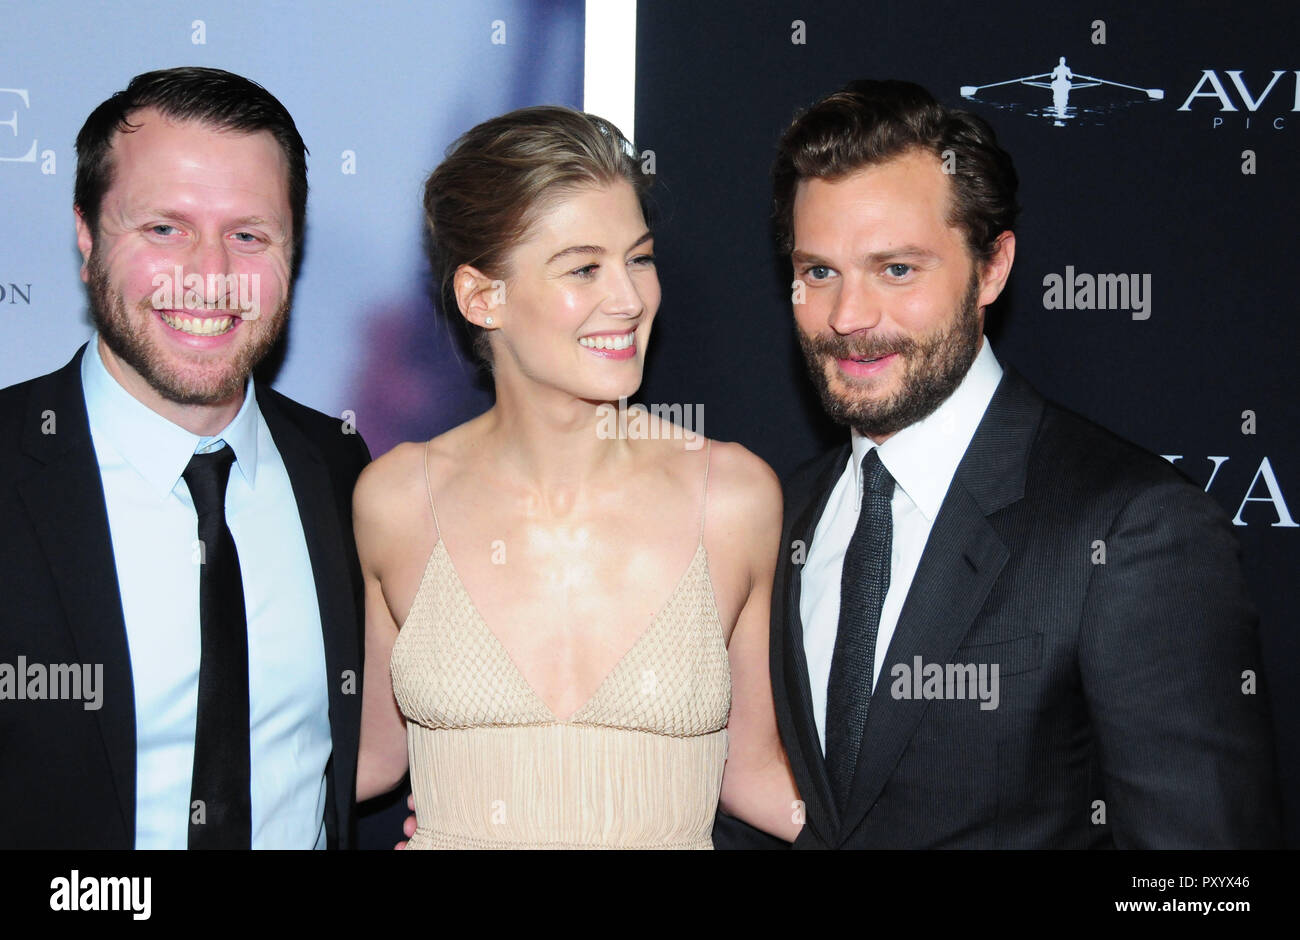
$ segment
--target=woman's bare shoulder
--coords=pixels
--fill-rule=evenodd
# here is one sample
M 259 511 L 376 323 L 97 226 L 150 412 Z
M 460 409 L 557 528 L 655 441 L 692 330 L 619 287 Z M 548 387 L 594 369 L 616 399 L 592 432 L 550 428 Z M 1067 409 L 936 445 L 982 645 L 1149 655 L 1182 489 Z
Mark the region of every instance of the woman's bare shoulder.
M 386 515 L 393 507 L 406 502 L 412 489 L 417 485 L 423 488 L 423 475 L 422 466 L 425 444 L 417 442 L 405 442 L 398 445 L 374 460 L 362 471 L 354 491 L 354 511 L 367 516 Z
M 429 483 L 435 491 L 453 474 L 462 469 L 465 465 L 479 450 L 485 426 L 483 415 L 454 427 L 423 444 L 422 460 L 427 457 Z
M 423 501 L 429 487 L 436 489 L 449 473 L 454 472 L 462 461 L 475 436 L 476 419 L 457 426 L 427 441 L 400 443 L 365 467 L 357 484 L 354 506 L 364 502 L 364 507 L 380 511 L 409 509 L 411 496 L 417 493 Z
M 709 500 L 726 503 L 735 502 L 751 510 L 775 508 L 779 512 L 782 500 L 781 488 L 777 475 L 764 460 L 739 443 L 715 441 L 711 443 Z
M 710 555 L 748 572 L 748 583 L 751 587 L 760 581 L 770 580 L 780 542 L 783 505 L 779 480 L 766 462 L 739 443 L 711 441 L 710 449 L 705 536 Z
M 782 494 L 778 478 L 766 462 L 739 443 L 714 440 L 709 442 L 700 437 L 699 442 L 709 451 L 707 502 L 708 531 L 730 542 L 746 543 L 754 539 L 765 541 L 779 533 L 782 510 Z
M 423 513 L 418 510 L 426 500 L 422 464 L 425 444 L 409 442 L 398 445 L 369 464 L 360 475 L 353 493 L 353 528 L 358 553 L 364 569 L 382 577 L 400 553 L 420 541 Z

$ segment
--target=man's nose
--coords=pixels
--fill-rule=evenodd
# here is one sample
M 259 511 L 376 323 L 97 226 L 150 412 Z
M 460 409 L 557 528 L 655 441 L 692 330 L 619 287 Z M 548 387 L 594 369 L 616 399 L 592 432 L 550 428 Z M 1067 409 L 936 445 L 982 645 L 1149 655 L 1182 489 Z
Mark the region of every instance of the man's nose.
M 874 289 L 860 276 L 850 275 L 845 277 L 829 317 L 828 325 L 840 335 L 849 335 L 860 330 L 874 328 L 883 320 L 885 299 L 880 291 Z
M 193 272 L 203 278 L 203 285 L 200 291 L 206 305 L 217 306 L 225 300 L 228 291 L 227 278 L 230 262 L 228 249 L 223 239 L 214 235 L 201 236 L 191 251 L 187 273 Z

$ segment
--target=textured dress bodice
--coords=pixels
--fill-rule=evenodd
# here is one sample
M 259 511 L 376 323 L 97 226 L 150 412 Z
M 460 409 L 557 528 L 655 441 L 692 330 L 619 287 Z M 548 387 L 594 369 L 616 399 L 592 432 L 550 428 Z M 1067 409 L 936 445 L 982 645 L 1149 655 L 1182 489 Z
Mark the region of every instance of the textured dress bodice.
M 666 603 L 588 699 L 570 718 L 559 720 L 535 692 L 478 612 L 439 537 L 391 654 L 392 689 L 405 719 L 418 829 L 407 848 L 709 848 L 726 755 L 731 689 L 725 635 L 716 607 L 703 539 Z

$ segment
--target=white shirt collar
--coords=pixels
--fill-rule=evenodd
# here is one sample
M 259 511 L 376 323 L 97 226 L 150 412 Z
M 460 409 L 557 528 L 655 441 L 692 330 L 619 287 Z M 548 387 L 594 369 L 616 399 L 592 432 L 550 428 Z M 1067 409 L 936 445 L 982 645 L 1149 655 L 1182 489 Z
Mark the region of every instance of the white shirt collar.
M 252 376 L 247 380 L 244 400 L 238 413 L 224 429 L 212 436 L 201 437 L 169 421 L 132 396 L 107 370 L 99 352 L 99 338 L 96 333 L 83 355 L 81 370 L 87 412 L 91 428 L 146 480 L 161 502 L 172 492 L 194 454 L 218 449 L 218 442 L 223 441 L 233 449 L 237 466 L 251 488 L 256 484 L 258 412 Z
M 987 337 L 982 337 L 981 347 L 965 376 L 950 396 L 929 416 L 899 431 L 879 446 L 880 460 L 896 482 L 930 523 L 934 521 L 957 468 L 1001 380 L 1002 370 L 993 353 Z M 876 444 L 856 430 L 851 430 L 852 468 L 857 485 L 858 505 L 861 505 L 863 482 L 860 468 L 864 457 Z

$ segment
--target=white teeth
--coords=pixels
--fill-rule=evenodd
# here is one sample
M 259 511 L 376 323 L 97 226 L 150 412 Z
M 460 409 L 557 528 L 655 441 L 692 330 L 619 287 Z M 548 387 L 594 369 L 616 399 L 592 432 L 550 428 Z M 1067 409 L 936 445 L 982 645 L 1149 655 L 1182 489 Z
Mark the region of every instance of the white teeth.
M 175 317 L 159 311 L 160 315 L 165 322 L 173 328 L 190 335 L 219 335 L 229 331 L 234 325 L 234 316 L 223 316 L 208 318 Z
M 614 336 L 583 337 L 579 339 L 579 343 L 587 348 L 611 350 L 620 350 L 625 349 L 633 345 L 635 338 L 635 331 L 625 334 Z

